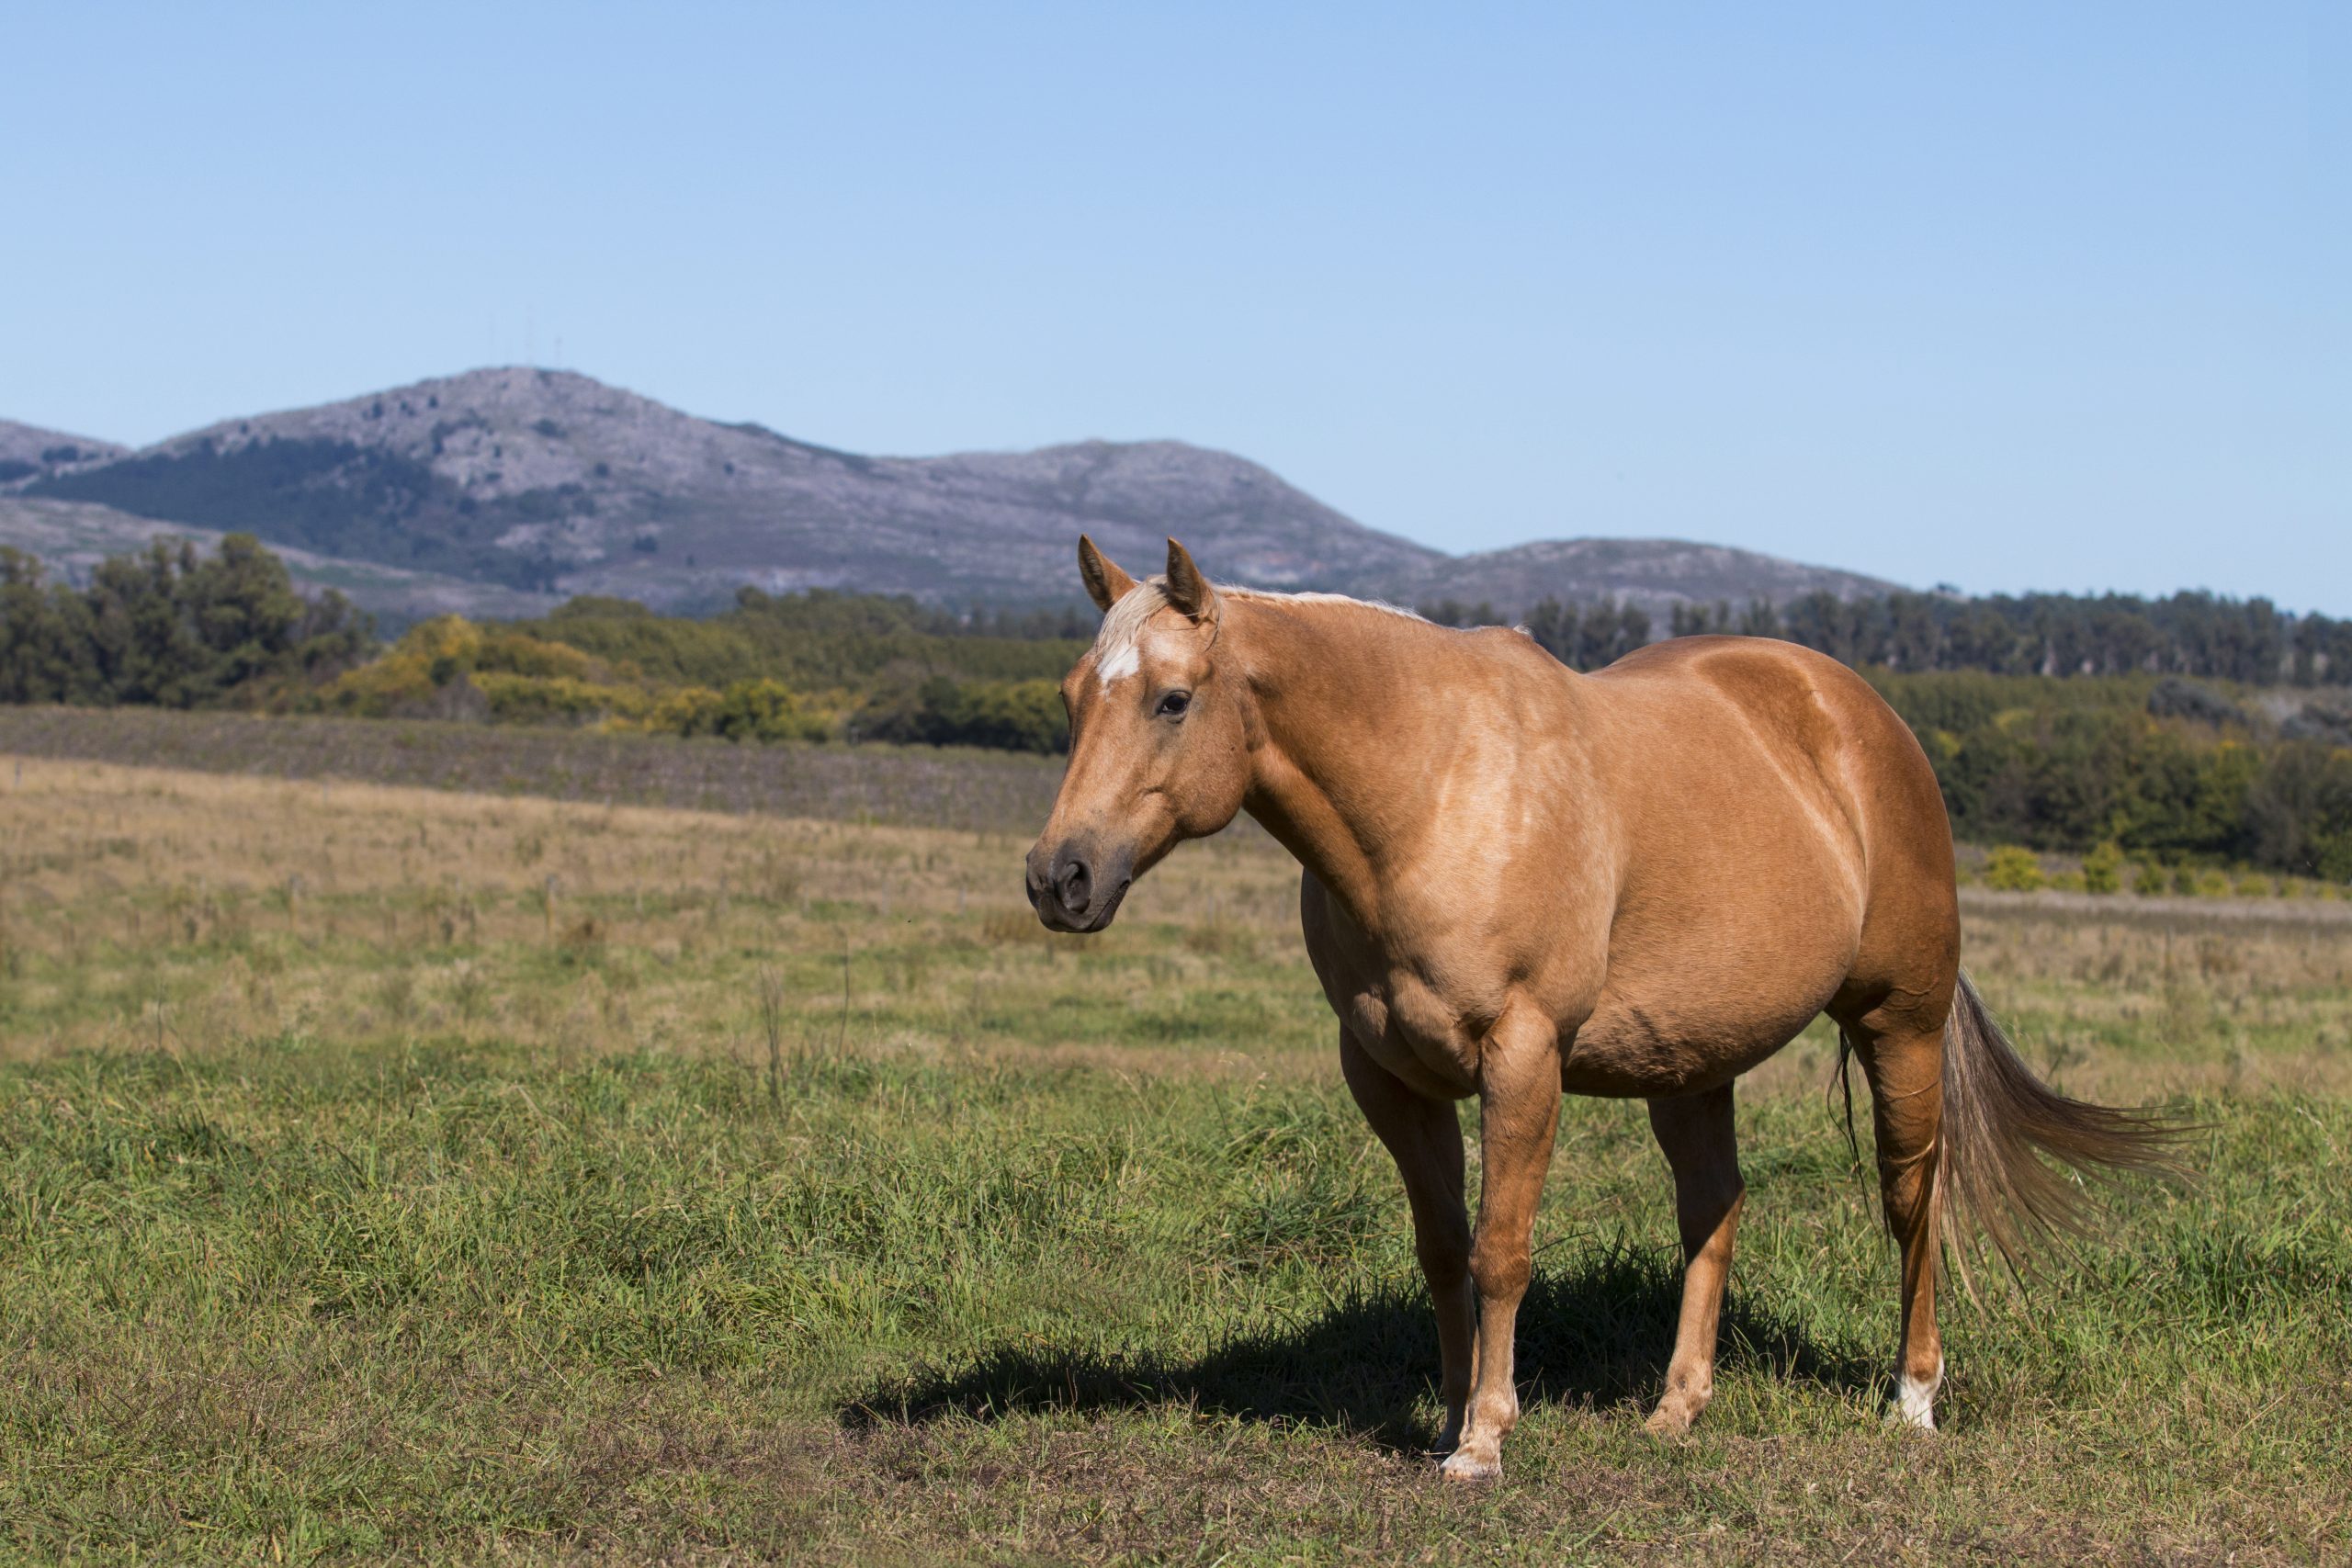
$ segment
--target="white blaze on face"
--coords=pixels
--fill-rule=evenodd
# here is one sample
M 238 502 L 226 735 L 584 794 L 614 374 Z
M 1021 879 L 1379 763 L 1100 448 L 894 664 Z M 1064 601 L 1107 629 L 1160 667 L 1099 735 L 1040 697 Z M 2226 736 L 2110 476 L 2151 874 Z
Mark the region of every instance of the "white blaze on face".
M 1140 648 L 1131 642 L 1105 656 L 1098 665 L 1098 678 L 1106 692 L 1123 679 L 1136 672 L 1140 664 Z
M 1167 604 L 1164 591 L 1156 580 L 1140 584 L 1115 603 L 1106 614 L 1094 648 L 1097 678 L 1104 692 L 1139 671 L 1142 656 L 1141 640 L 1149 619 Z

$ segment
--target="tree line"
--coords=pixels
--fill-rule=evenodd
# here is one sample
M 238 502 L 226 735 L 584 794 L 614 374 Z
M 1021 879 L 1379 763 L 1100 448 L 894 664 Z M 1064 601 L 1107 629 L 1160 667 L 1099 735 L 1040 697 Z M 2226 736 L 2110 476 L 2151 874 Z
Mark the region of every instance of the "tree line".
M 2282 612 L 2266 598 L 2240 600 L 2186 591 L 2160 600 L 2117 594 L 2088 596 L 2041 593 L 1973 598 L 1906 592 L 1845 603 L 1821 592 L 1795 601 L 1782 612 L 1781 634 L 1855 665 L 1878 665 L 1904 671 L 1973 671 L 2018 675 L 2168 674 L 2264 685 L 2352 684 L 2352 620 Z
M 2262 685 L 2352 684 L 2352 620 L 2280 611 L 2267 599 L 2237 600 L 2203 592 L 2183 592 L 2160 600 L 2120 594 L 2089 596 L 2057 593 L 1963 597 L 1954 593 L 1901 592 L 1847 600 L 1818 591 L 1779 607 L 1759 598 L 1743 605 L 1676 604 L 1662 630 L 1668 637 L 1718 633 L 1779 637 L 1817 649 L 1856 668 L 1875 666 L 1909 672 L 1972 671 L 2011 675 L 2169 674 Z M 1572 669 L 1595 670 L 1653 639 L 1654 619 L 1637 606 L 1605 598 L 1579 606 L 1549 597 L 1509 617 L 1487 602 L 1472 604 L 1447 598 L 1418 606 L 1423 617 L 1448 626 L 1517 624 Z
M 80 586 L 49 578 L 40 559 L 0 546 L 0 702 L 156 705 L 181 708 L 256 705 L 317 685 L 359 664 L 372 649 L 369 622 L 336 592 L 308 600 L 295 591 L 283 563 L 250 536 L 231 536 L 209 557 L 188 543 L 157 540 L 142 552 L 105 559 Z
M 2234 703 L 2222 691 L 2177 678 L 2005 676 L 1972 671 L 1905 674 L 1876 668 L 1863 672 L 1919 738 L 1938 777 L 1956 838 L 2076 852 L 2106 846 L 2158 865 L 2234 863 L 2337 881 L 2352 880 L 2352 697 L 2330 692 L 2299 703 L 2281 719 Z
M 231 536 L 213 555 L 167 542 L 100 564 L 81 585 L 50 580 L 32 558 L 0 548 L 0 701 L 249 706 L 600 726 L 746 741 L 821 739 L 960 744 L 1052 753 L 1069 743 L 1057 682 L 1091 638 L 1091 615 L 1056 610 L 962 615 L 879 594 L 740 592 L 730 609 L 704 620 L 659 615 L 627 600 L 582 597 L 539 619 L 479 627 L 452 616 L 424 624 L 384 649 L 339 594 L 303 599 L 277 558 L 249 536 Z M 2235 863 L 2352 879 L 2352 623 L 2282 614 L 2267 603 L 2186 593 L 2163 600 L 2045 594 L 1974 601 L 1920 594 L 1673 610 L 1665 635 L 1727 631 L 1797 640 L 1861 669 L 1920 738 L 1962 839 L 2077 852 L 2106 844 L 2154 863 Z M 1661 629 L 1637 605 L 1544 600 L 1520 618 L 1531 636 L 1572 668 L 1596 669 L 1650 641 Z M 1489 605 L 1424 604 L 1429 618 L 1455 626 L 1502 622 Z
M 1057 680 L 1091 643 L 1094 626 L 1055 620 L 1051 626 L 1070 635 L 1047 637 L 975 632 L 962 617 L 907 598 L 820 591 L 777 596 L 747 586 L 727 611 L 704 618 L 660 615 L 629 600 L 578 597 L 544 618 L 511 623 L 515 630 L 548 640 L 560 641 L 665 682 L 723 684 L 733 680 L 767 676 L 807 687 L 860 684 L 893 671 L 945 674 L 974 680 Z

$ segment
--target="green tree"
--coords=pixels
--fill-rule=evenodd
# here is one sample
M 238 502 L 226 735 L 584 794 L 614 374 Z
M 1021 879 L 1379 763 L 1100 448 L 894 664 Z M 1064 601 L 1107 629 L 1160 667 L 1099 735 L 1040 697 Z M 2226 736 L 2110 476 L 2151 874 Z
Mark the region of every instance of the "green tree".
M 17 552 L 0 550 L 0 701 L 149 705 L 186 708 L 262 702 L 294 686 L 323 680 L 357 662 L 369 644 L 367 624 L 337 592 L 309 601 L 295 592 L 282 562 L 249 536 L 231 534 L 209 558 L 188 542 L 153 541 L 146 550 L 101 561 L 85 589 L 44 581 L 39 564 Z

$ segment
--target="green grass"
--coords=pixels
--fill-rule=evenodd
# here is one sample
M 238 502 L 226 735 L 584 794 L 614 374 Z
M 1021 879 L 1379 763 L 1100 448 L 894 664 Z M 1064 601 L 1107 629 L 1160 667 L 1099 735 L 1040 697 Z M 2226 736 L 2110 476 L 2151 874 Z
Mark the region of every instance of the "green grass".
M 2352 1256 L 2341 1220 L 2345 1104 L 2278 1093 L 2199 1104 L 2216 1126 L 2195 1195 L 2136 1194 L 2119 1236 L 2025 1301 L 1953 1315 L 1946 1435 L 1925 1442 L 1877 1428 L 1891 1330 L 1891 1263 L 1841 1145 L 1813 1102 L 1770 1100 L 1745 1118 L 1752 1196 L 1719 1396 L 1691 1443 L 1661 1446 L 1635 1430 L 1672 1334 L 1668 1224 L 1657 1160 L 1627 1107 L 1571 1101 L 1523 1325 L 1527 1413 L 1500 1489 L 1465 1496 L 1426 1473 L 1433 1352 L 1390 1173 L 1340 1091 L 854 1051 L 793 1057 L 777 1085 L 743 1060 L 630 1053 L 565 1072 L 507 1049 L 432 1044 L 351 1051 L 277 1038 L 188 1057 L 82 1052 L 0 1077 L 0 1353 L 15 1370 L 0 1425 L 0 1518 L 27 1554 L 247 1551 L 581 1556 L 771 1551 L 855 1561 L 877 1531 L 914 1552 L 1265 1560 L 1432 1551 L 1468 1536 L 1492 1555 L 1554 1560 L 1566 1543 L 1685 1550 L 1719 1529 L 1722 1556 L 1766 1558 L 1793 1540 L 2076 1558 L 2131 1549 L 2314 1557 L 2345 1545 L 2341 1427 Z
M 1894 1260 L 1822 1091 L 1831 1051 L 1816 1033 L 1759 1074 L 1740 1111 L 1749 1193 L 1715 1403 L 1686 1442 L 1640 1433 L 1673 1332 L 1667 1177 L 1636 1105 L 1568 1100 L 1521 1332 L 1524 1416 L 1497 1487 L 1449 1487 L 1420 1455 L 1434 1428 L 1435 1349 L 1396 1178 L 1338 1082 L 1328 1022 L 1286 924 L 1287 870 L 1258 845 L 1204 846 L 1162 868 L 1104 941 L 1049 941 L 1016 919 L 1001 844 L 966 834 L 749 824 L 292 785 L 41 767 L 38 797 L 0 797 L 12 879 L 0 953 L 0 1547 L 26 1560 L 1302 1562 L 1703 1561 L 2342 1562 L 2352 1548 L 2342 1415 L 2352 1392 L 2346 958 L 2333 927 L 2141 928 L 1998 912 L 1971 921 L 1978 977 L 2071 1087 L 2183 1095 L 2204 1121 L 2195 1187 L 2125 1190 L 2111 1235 L 2023 1292 L 1995 1280 L 1983 1306 L 1948 1305 L 1946 1431 L 1928 1439 L 1879 1425 L 1894 1338 Z M 267 843 L 314 868 L 296 908 L 271 902 Z M 465 861 L 469 919 L 429 917 L 439 871 Z M 552 866 L 568 887 L 554 941 L 530 893 Z M 202 842 L 210 914 L 175 894 Z

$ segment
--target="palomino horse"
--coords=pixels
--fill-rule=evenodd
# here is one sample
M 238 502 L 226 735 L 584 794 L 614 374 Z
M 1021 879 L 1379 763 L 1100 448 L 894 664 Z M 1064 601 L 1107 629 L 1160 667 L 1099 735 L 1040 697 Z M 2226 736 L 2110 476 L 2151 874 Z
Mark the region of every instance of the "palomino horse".
M 1744 1189 L 1736 1160 L 1732 1084 L 1826 1010 L 1860 1056 L 1870 1086 L 1884 1213 L 1901 1251 L 1899 1382 L 1891 1417 L 1928 1428 L 1944 1365 L 1934 1307 L 1938 1222 L 1979 1226 L 2003 1253 L 2073 1217 L 2074 1187 L 2042 1155 L 2083 1168 L 2162 1165 L 2162 1122 L 2061 1097 L 2033 1079 L 1961 974 L 1952 842 L 1935 776 L 1910 730 L 1861 679 L 1827 658 L 1778 640 L 1699 636 L 1650 646 L 1590 676 L 1570 672 L 1520 631 L 1446 629 L 1394 608 L 1341 598 L 1213 587 L 1172 539 L 1164 577 L 1138 583 L 1082 538 L 1080 572 L 1105 616 L 1095 644 L 1062 683 L 1073 728 L 1069 765 L 1046 828 L 1027 859 L 1027 893 L 1048 927 L 1090 933 L 1109 924 L 1129 886 L 1182 840 L 1216 833 L 1245 808 L 1300 861 L 1306 945 L 1339 1023 L 1344 1080 L 1401 1171 L 1440 1332 L 1447 1475 L 1492 1477 L 1517 1415 L 1512 1338 L 1563 1092 L 1642 1098 L 1672 1172 L 1686 1271 L 1677 1338 L 1651 1429 L 1679 1434 L 1710 1401 L 1718 1319 Z M 1464 1150 L 1453 1100 L 1478 1098 L 1482 1174 L 1476 1229 L 1465 1217 Z

